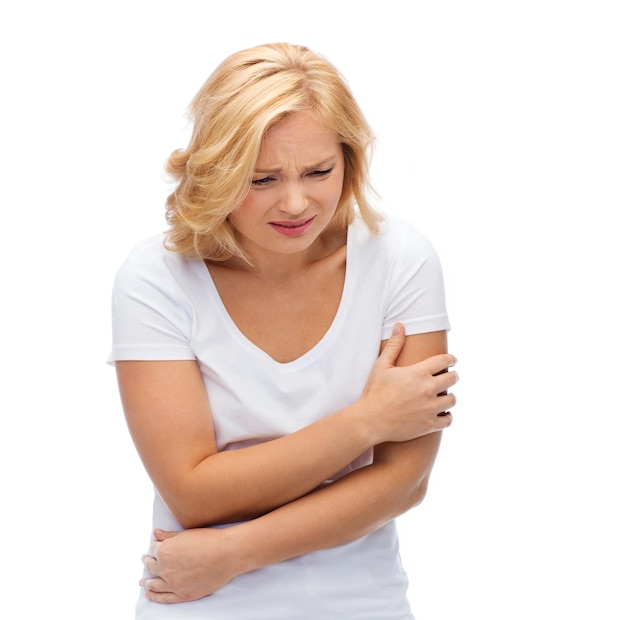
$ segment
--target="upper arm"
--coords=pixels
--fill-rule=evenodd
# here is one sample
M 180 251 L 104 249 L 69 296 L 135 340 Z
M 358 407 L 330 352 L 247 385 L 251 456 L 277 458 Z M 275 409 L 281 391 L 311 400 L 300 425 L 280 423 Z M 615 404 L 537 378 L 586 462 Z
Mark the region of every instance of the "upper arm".
M 447 332 L 443 330 L 433 332 L 416 334 L 407 336 L 403 349 L 397 361 L 396 365 L 401 366 L 407 366 L 422 361 L 427 358 L 438 354 L 447 353 Z M 380 350 L 382 351 L 387 341 L 382 341 Z
M 394 468 L 394 478 L 398 484 L 404 484 L 415 493 L 410 505 L 420 502 L 425 493 L 429 475 L 438 451 L 441 438 L 441 432 L 434 432 L 407 442 L 397 443 L 384 443 L 374 448 L 374 463 L 382 464 Z M 447 352 L 447 331 L 438 331 L 407 336 L 403 349 L 395 365 L 406 366 L 419 362 L 431 356 Z M 381 350 L 387 342 L 381 344 Z
M 190 276 L 185 261 L 164 251 L 160 236 L 138 244 L 117 272 L 112 293 L 112 350 L 110 358 L 115 364 L 120 395 L 129 430 L 146 470 L 162 497 L 175 514 L 190 472 L 203 460 L 217 452 L 213 423 L 203 378 L 190 343 L 194 311 L 186 286 Z
M 212 418 L 205 387 L 197 362 L 190 361 L 116 361 L 116 370 L 121 399 L 129 430 L 145 468 L 166 503 L 174 510 L 180 493 L 184 493 L 185 476 L 204 459 L 216 453 L 217 449 Z

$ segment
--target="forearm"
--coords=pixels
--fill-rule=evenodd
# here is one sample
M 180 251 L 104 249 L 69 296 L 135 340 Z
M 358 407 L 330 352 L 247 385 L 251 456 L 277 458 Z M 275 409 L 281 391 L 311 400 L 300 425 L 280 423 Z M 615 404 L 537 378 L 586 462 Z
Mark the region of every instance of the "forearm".
M 179 516 L 187 527 L 247 520 L 265 514 L 310 492 L 372 447 L 375 437 L 360 420 L 361 404 L 355 403 L 295 433 L 267 442 L 237 450 L 220 452 L 205 459 L 194 468 L 185 479 L 183 487 L 179 489 L 180 496 L 187 499 L 179 505 Z
M 248 520 L 267 513 L 307 494 L 338 472 L 371 447 L 376 446 L 378 464 L 374 470 L 402 467 L 403 460 L 412 445 L 422 447 L 408 461 L 421 460 L 420 454 L 433 440 L 427 436 L 449 425 L 449 420 L 436 416 L 442 407 L 454 405 L 449 397 L 440 397 L 455 379 L 438 376 L 443 364 L 450 364 L 449 356 L 434 357 L 429 360 L 433 365 L 414 365 L 409 368 L 395 368 L 385 356 L 381 355 L 366 387 L 361 398 L 351 405 L 289 435 L 253 447 L 218 453 L 205 458 L 184 477 L 184 484 L 170 484 L 170 488 L 183 500 L 176 514 L 184 527 Z M 408 340 L 402 351 L 411 353 L 417 343 L 432 340 L 438 348 L 443 335 L 435 333 Z M 398 357 L 390 344 L 384 352 L 390 359 Z M 398 334 L 393 344 L 398 350 L 403 342 Z M 413 437 L 421 438 L 414 444 L 405 441 Z M 386 454 L 403 455 L 403 458 L 387 458 Z
M 436 415 L 454 404 L 450 398 L 440 396 L 453 382 L 439 373 L 455 361 L 452 356 L 438 355 L 406 368 L 396 367 L 396 360 L 403 360 L 416 346 L 416 336 L 405 339 L 400 328 L 378 358 L 359 399 L 351 405 L 325 416 L 301 430 L 267 442 L 235 450 L 218 452 L 211 412 L 199 366 L 194 362 L 126 362 L 118 364 L 118 381 L 129 428 L 147 471 L 163 499 L 181 525 L 186 528 L 253 519 L 302 497 L 336 474 L 371 447 L 390 442 L 401 443 L 445 428 L 450 422 Z M 419 342 L 433 341 L 440 348 L 441 334 L 420 335 Z
M 434 433 L 409 442 L 381 446 L 379 457 L 373 464 L 351 473 L 339 480 L 255 520 L 235 527 L 231 534 L 241 560 L 241 573 L 307 553 L 346 544 L 373 531 L 418 503 L 423 499 L 440 441 L 441 433 Z
M 398 385 L 393 392 L 399 395 L 410 393 L 413 386 L 426 383 L 432 384 L 428 391 L 442 404 L 410 415 L 405 421 L 421 419 L 422 431 L 413 436 L 418 438 L 406 442 L 396 435 L 375 444 L 373 464 L 350 473 L 333 483 L 326 485 L 253 520 L 225 529 L 203 528 L 174 533 L 155 532 L 157 540 L 153 552 L 145 560 L 147 568 L 155 577 L 144 581 L 150 599 L 162 602 L 176 602 L 198 598 L 211 594 L 238 575 L 297 556 L 346 544 L 373 531 L 418 503 L 423 499 L 441 439 L 441 430 L 450 425 L 450 415 L 439 415 L 454 406 L 454 398 L 441 395 L 457 381 L 455 373 L 442 373 L 439 364 L 434 362 L 440 355 L 412 368 L 427 371 L 419 376 L 410 375 L 408 384 Z M 400 363 L 408 364 L 445 350 L 445 333 L 437 332 L 411 338 L 405 345 Z M 381 411 L 394 411 L 399 409 L 380 407 Z
M 166 504 L 181 525 L 186 528 L 251 519 L 306 494 L 334 475 L 372 446 L 384 440 L 379 437 L 381 427 L 378 413 L 383 407 L 380 403 L 370 406 L 361 399 L 295 432 L 276 439 L 235 450 L 218 451 L 210 407 L 200 369 L 194 361 L 171 362 L 123 362 L 117 364 L 118 380 L 129 429 L 148 474 Z

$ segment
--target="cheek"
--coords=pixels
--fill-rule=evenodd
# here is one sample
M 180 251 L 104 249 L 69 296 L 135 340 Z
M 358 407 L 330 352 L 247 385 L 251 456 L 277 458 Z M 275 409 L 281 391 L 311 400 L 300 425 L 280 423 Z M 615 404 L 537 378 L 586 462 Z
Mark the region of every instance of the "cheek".
M 262 193 L 251 192 L 241 204 L 234 214 L 235 219 L 242 220 L 242 219 L 251 220 L 264 212 L 267 202 L 267 196 L 262 195 Z
M 328 189 L 328 200 L 333 202 L 336 204 L 338 203 L 343 191 L 343 179 L 339 177 Z

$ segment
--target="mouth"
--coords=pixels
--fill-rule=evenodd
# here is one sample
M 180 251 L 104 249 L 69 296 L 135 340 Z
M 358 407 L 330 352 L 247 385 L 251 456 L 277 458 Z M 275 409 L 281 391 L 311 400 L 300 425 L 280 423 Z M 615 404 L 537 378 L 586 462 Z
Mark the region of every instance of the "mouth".
M 312 223 L 316 216 L 311 216 L 313 217 L 303 219 L 296 221 L 273 221 L 268 224 L 275 230 L 281 234 L 288 236 L 296 236 L 304 233 Z

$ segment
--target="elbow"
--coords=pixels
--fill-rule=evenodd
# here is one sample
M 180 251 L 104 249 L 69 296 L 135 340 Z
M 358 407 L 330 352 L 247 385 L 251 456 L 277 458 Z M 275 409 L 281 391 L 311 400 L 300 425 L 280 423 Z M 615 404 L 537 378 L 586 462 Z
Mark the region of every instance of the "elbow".
M 196 515 L 189 511 L 184 512 L 180 510 L 171 510 L 174 516 L 183 529 L 191 529 L 203 527 L 207 527 L 212 525 L 216 525 L 216 523 L 204 522 Z
M 233 506 L 232 498 L 226 494 L 220 484 L 216 484 L 214 480 L 208 480 L 195 474 L 197 470 L 193 470 L 179 475 L 173 476 L 158 488 L 159 494 L 167 508 L 181 527 L 185 529 L 192 529 L 236 522 L 240 515 L 235 514 L 237 506 Z
M 168 508 L 182 528 L 189 529 L 214 526 L 215 525 L 236 522 L 238 519 L 233 516 L 217 511 L 208 511 L 205 506 L 203 509 L 192 501 L 174 501 L 168 504 Z
M 412 507 L 415 507 L 422 503 L 426 496 L 428 488 L 428 478 L 425 478 L 417 487 L 414 491 L 413 496 L 413 500 Z
M 196 506 L 185 498 L 172 496 L 166 497 L 162 494 L 161 496 L 167 508 L 181 527 L 184 529 L 190 529 L 212 525 L 207 518 L 209 515 L 203 515 L 204 518 L 200 518 L 199 512 Z
M 175 484 L 171 484 L 168 488 L 157 488 L 158 494 L 168 510 L 180 526 L 184 529 L 191 529 L 210 526 L 220 523 L 220 516 L 214 508 L 220 502 L 211 503 L 202 500 L 186 480 L 178 479 Z
M 427 494 L 429 478 L 425 477 L 411 488 L 406 497 L 406 502 L 405 511 L 416 507 L 422 503 Z

